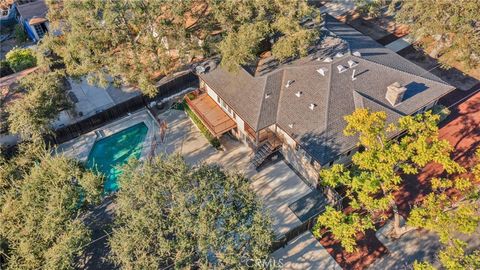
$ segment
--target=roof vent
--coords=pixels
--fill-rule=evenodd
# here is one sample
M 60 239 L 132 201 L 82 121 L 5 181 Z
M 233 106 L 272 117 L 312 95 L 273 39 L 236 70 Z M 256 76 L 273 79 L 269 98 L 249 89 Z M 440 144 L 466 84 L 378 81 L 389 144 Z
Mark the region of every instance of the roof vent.
M 292 80 L 288 80 L 286 86 L 287 88 L 291 86 L 292 85 L 294 81 Z
M 334 60 L 330 57 L 326 57 L 323 61 L 324 62 L 331 62 Z
M 361 57 L 361 53 L 359 51 L 355 51 L 351 54 L 357 57 Z
M 309 107 L 311 109 L 309 110 L 314 110 L 315 107 L 317 107 L 317 105 L 313 103 L 311 103 Z
M 317 72 L 323 76 L 325 76 L 325 75 L 328 70 L 325 68 L 321 68 L 317 69 Z
M 342 65 L 337 65 L 337 68 L 339 72 L 340 73 L 344 72 L 348 69 L 346 68 Z
M 358 65 L 358 63 L 352 60 L 348 60 L 348 62 L 347 62 L 350 68 L 354 67 Z
M 287 126 L 290 126 L 288 127 L 292 129 L 294 125 L 293 123 L 292 123 Z
M 335 55 L 336 58 L 340 58 L 344 56 L 343 53 L 339 52 L 338 51 Z
M 271 93 L 270 92 L 265 94 L 265 99 L 267 99 L 271 97 Z
M 303 94 L 302 91 L 299 91 L 294 94 L 298 97 L 299 97 Z
M 402 86 L 399 82 L 395 82 L 388 86 L 387 87 L 386 98 L 392 106 L 395 106 L 399 104 L 402 100 L 405 92 L 406 91 L 406 87 Z

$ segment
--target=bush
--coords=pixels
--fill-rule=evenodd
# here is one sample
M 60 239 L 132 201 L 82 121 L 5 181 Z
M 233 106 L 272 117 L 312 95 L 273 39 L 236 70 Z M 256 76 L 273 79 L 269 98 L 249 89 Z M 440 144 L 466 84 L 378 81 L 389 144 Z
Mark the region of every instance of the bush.
M 28 38 L 22 25 L 18 24 L 16 26 L 15 24 L 14 34 L 18 42 L 26 42 Z
M 0 63 L 0 76 L 2 77 L 7 76 L 14 73 L 14 71 L 10 68 L 9 63 L 5 60 L 1 60 Z
M 7 60 L 10 67 L 11 68 L 16 72 L 17 72 L 36 66 L 37 60 L 35 56 L 33 51 L 31 49 L 23 48 L 18 48 L 16 47 L 9 51 L 6 55 L 6 60 Z
M 440 117 L 440 122 L 444 120 L 450 115 L 451 111 L 446 107 L 442 105 L 438 104 L 437 103 L 434 107 L 433 105 L 432 111 L 434 114 L 438 114 Z
M 211 133 L 193 111 L 191 110 L 186 102 L 183 103 L 184 109 L 188 115 L 199 129 L 200 129 L 201 133 L 204 135 L 211 145 L 217 149 L 219 149 L 221 145 L 219 140 L 211 134 Z

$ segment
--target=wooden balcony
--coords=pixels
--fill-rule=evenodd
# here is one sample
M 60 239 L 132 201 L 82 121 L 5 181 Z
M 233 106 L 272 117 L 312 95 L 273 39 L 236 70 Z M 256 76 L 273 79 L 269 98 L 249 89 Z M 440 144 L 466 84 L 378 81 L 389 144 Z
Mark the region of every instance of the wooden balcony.
M 218 137 L 236 127 L 236 122 L 225 113 L 222 109 L 209 95 L 205 93 L 197 94 L 194 99 L 190 99 L 188 95 L 184 97 L 188 105 L 192 110 L 199 118 L 212 134 L 216 137 Z
M 255 145 L 255 148 L 260 146 L 268 142 L 275 148 L 276 148 L 282 145 L 282 141 L 278 138 L 276 134 L 270 130 L 266 128 L 259 131 L 258 134 L 258 142 L 257 139 L 257 134 L 249 125 L 245 123 L 245 130 L 248 135 L 249 140 Z

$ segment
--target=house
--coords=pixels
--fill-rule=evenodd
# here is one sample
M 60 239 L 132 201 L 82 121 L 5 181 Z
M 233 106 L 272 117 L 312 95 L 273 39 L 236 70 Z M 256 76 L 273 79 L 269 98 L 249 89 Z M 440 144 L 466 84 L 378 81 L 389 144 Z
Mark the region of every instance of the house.
M 17 21 L 22 25 L 28 36 L 32 41 L 37 42 L 49 31 L 49 24 L 48 20 L 46 16 L 48 12 L 48 7 L 45 2 L 45 0 L 17 0 L 15 3 L 16 12 L 17 16 Z
M 0 27 L 7 27 L 16 23 L 16 19 L 15 18 L 16 12 L 13 0 L 6 0 L 1 2 L 0 3 Z
M 426 111 L 436 104 L 439 98 L 455 89 L 435 76 L 382 46 L 370 38 L 325 14 L 322 30 L 323 40 L 310 49 L 308 56 L 280 63 L 271 57 L 262 57 L 255 66 L 245 66 L 234 72 L 230 72 L 210 61 L 197 69 L 203 94 L 192 100 L 187 97 L 188 103 L 216 137 L 228 132 L 257 151 L 252 161 L 257 167 L 270 154 L 275 151 L 280 151 L 288 162 L 314 187 L 318 185 L 318 171 L 337 163 L 348 163 L 357 149 L 357 138 L 343 136 L 343 130 L 346 125 L 344 118 L 358 108 L 368 108 L 373 111 L 386 111 L 388 122 L 394 122 L 400 117 Z

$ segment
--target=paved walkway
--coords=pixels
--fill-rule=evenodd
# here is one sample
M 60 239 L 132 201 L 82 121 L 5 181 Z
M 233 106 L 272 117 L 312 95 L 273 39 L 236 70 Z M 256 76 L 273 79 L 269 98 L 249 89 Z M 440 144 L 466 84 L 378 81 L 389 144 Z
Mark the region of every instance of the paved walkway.
M 275 251 L 272 255 L 276 262 L 284 266 L 280 269 L 289 270 L 338 270 L 342 269 L 319 242 L 314 237 L 309 231 L 307 231 L 292 241 L 285 247 Z
M 387 269 L 399 269 L 397 270 L 409 269 L 415 260 L 435 262 L 435 257 L 441 246 L 439 242 L 438 236 L 434 233 L 424 230 L 417 230 L 408 232 L 398 239 L 392 240 L 386 235 L 391 231 L 392 221 L 389 221 L 387 224 L 376 232 L 376 236 L 388 250 L 390 252 L 374 262 L 369 268 L 370 269 L 380 270 Z M 440 265 L 434 264 L 438 267 Z
M 346 13 L 355 9 L 355 0 L 332 0 L 327 2 L 320 8 L 321 12 L 326 12 L 332 16 L 334 17 L 338 17 Z

